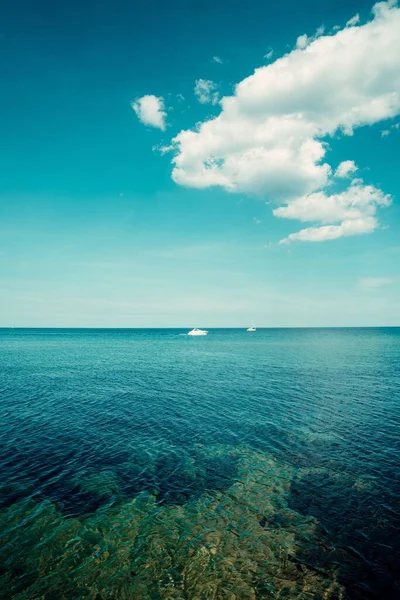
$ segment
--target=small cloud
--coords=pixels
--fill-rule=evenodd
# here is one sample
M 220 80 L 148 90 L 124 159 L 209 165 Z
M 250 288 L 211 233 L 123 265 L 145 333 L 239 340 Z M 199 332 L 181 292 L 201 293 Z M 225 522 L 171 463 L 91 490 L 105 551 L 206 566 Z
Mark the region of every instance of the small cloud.
M 179 103 L 180 102 L 181 102 L 185 100 L 185 98 L 180 92 L 179 95 L 178 93 L 176 97 Z
M 348 178 L 354 173 L 358 170 L 358 168 L 353 160 L 347 160 L 340 163 L 335 172 L 335 177 L 340 178 Z
M 378 224 L 374 217 L 360 217 L 362 218 L 345 220 L 340 225 L 326 225 L 318 227 L 311 227 L 303 229 L 298 232 L 289 234 L 287 237 L 279 241 L 279 244 L 288 244 L 295 241 L 304 242 L 320 242 L 334 240 L 344 237 L 371 233 L 377 228 Z
M 308 38 L 307 34 L 303 34 L 297 38 L 296 44 L 296 48 L 299 49 L 303 49 L 307 47 L 311 40 Z
M 166 127 L 165 119 L 166 115 L 164 103 L 164 99 L 161 97 L 157 97 L 153 95 L 146 95 L 131 102 L 131 107 L 135 112 L 140 122 L 146 125 L 160 129 L 164 131 Z
M 223 63 L 222 59 L 218 56 L 213 56 L 213 61 L 219 64 L 223 64 Z
M 253 219 L 254 223 L 258 225 L 259 223 L 260 225 L 262 221 L 259 219 L 255 217 L 253 217 Z
M 270 49 L 264 56 L 265 59 L 270 60 L 268 59 L 272 58 L 274 51 L 273 49 Z
M 393 278 L 381 277 L 365 277 L 359 279 L 358 284 L 362 289 L 370 290 L 379 288 L 390 284 L 394 282 Z
M 352 27 L 356 25 L 360 22 L 360 17 L 358 13 L 352 17 L 348 22 L 347 20 L 346 27 Z
M 324 26 L 319 26 L 321 27 L 318 27 L 314 35 L 314 36 L 309 37 L 306 33 L 298 37 L 296 43 L 296 49 L 304 50 L 302 49 L 304 49 L 310 44 L 323 34 L 325 30 Z
M 160 145 L 155 145 L 151 148 L 154 152 L 158 152 L 162 155 L 166 154 L 170 152 L 174 149 L 173 145 L 162 145 L 158 144 Z
M 210 80 L 198 79 L 195 84 L 194 92 L 198 100 L 202 104 L 212 104 L 214 105 L 218 103 L 219 95 L 217 91 L 218 87 L 216 83 Z
M 400 130 L 400 122 L 399 122 L 392 125 L 391 125 L 389 129 L 383 130 L 381 132 L 381 136 L 383 137 L 387 137 L 393 131 Z
M 391 204 L 392 198 L 374 186 L 361 184 L 357 182 L 352 183 L 343 192 L 326 195 L 324 191 L 316 192 L 293 200 L 284 205 L 273 210 L 274 216 L 289 219 L 295 219 L 305 222 L 321 223 L 321 227 L 312 226 L 291 234 L 279 243 L 289 243 L 294 241 L 309 242 L 318 242 L 371 233 L 379 227 L 379 223 L 375 215 L 379 207 L 386 207 Z

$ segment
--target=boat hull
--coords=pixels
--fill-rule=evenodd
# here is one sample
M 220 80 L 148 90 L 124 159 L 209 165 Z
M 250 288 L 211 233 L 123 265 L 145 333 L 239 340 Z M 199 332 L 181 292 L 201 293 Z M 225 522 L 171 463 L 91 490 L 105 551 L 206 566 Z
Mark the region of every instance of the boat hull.
M 204 336 L 208 335 L 208 331 L 204 330 L 193 330 L 187 333 L 189 334 L 186 335 L 193 336 Z

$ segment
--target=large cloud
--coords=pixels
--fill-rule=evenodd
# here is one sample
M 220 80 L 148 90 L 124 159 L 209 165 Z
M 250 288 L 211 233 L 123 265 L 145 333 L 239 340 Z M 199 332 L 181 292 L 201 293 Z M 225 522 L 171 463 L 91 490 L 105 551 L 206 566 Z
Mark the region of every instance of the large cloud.
M 231 192 L 242 192 L 259 195 L 287 205 L 275 216 L 287 216 L 291 202 L 304 204 L 306 198 L 325 188 L 331 181 L 332 168 L 325 160 L 326 142 L 337 131 L 350 136 L 355 128 L 376 123 L 400 113 L 400 11 L 393 2 L 380 2 L 373 7 L 373 19 L 364 25 L 354 26 L 358 19 L 351 19 L 345 28 L 332 35 L 308 37 L 301 36 L 302 40 L 293 51 L 269 65 L 256 69 L 254 73 L 236 86 L 234 95 L 221 100 L 221 112 L 217 117 L 202 123 L 193 130 L 183 130 L 171 141 L 174 152 L 172 178 L 180 185 L 199 188 L 220 186 Z M 370 231 L 376 227 L 376 218 L 361 227 L 357 217 L 351 227 L 346 224 L 348 219 L 344 217 L 342 225 L 334 225 L 329 231 L 325 229 L 324 239 Z M 332 197 L 321 192 L 319 196 L 312 196 L 312 202 L 331 207 Z M 321 230 L 310 228 L 307 234 L 297 234 L 297 239 L 310 239 L 321 236 Z M 357 188 L 359 193 L 369 197 L 370 188 L 360 183 Z M 319 220 L 318 214 L 327 212 L 322 208 L 315 212 L 315 221 Z M 354 194 L 354 189 L 349 189 L 348 194 Z M 371 200 L 374 207 L 380 203 Z

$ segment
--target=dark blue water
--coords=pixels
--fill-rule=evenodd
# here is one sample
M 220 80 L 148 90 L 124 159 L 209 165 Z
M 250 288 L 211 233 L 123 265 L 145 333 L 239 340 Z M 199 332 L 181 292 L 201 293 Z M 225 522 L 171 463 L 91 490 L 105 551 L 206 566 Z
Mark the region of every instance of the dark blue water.
M 296 598 L 395 598 L 399 591 L 400 493 L 400 328 L 368 329 L 265 329 L 251 334 L 241 330 L 211 330 L 208 337 L 191 339 L 178 330 L 70 330 L 0 329 L 0 462 L 1 588 L 7 598 Z

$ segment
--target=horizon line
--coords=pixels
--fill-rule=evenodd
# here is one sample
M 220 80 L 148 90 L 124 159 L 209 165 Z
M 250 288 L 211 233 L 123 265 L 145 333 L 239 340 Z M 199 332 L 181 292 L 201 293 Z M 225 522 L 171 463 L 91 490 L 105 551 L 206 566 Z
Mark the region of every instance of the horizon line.
M 8 329 L 15 329 L 19 330 L 24 329 L 65 329 L 74 330 L 78 329 L 85 330 L 174 330 L 189 329 L 193 326 L 141 326 L 133 327 L 119 326 L 121 327 L 113 326 L 106 327 L 102 326 L 15 326 L 0 326 L 0 330 Z M 391 328 L 400 328 L 400 325 L 289 325 L 279 325 L 275 326 L 257 326 L 256 329 L 368 329 Z M 236 330 L 245 330 L 249 327 L 245 325 L 243 326 L 214 326 L 208 327 L 208 330 L 219 330 L 223 329 Z

